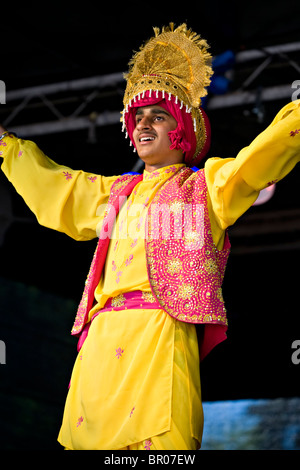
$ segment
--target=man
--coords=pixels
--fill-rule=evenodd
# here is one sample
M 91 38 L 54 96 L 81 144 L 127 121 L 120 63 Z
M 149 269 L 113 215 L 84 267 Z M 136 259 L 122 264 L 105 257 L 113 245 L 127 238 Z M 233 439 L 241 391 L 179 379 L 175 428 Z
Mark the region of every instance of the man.
M 155 28 L 155 35 L 133 58 L 127 80 L 122 117 L 124 130 L 146 166 L 143 174 L 106 177 L 73 170 L 56 164 L 46 156 L 31 142 L 18 139 L 2 129 L 2 169 L 42 224 L 65 233 L 78 240 L 86 240 L 99 236 L 99 240 L 71 334 L 79 335 L 78 354 L 74 367 L 58 440 L 67 449 L 195 450 L 201 446 L 203 424 L 199 363 L 215 345 L 224 340 L 227 327 L 226 312 L 222 295 L 222 282 L 230 247 L 226 230 L 253 204 L 262 189 L 286 176 L 299 160 L 300 134 L 300 101 L 290 103 L 280 111 L 270 126 L 234 159 L 209 158 L 203 170 L 195 171 L 189 167 L 199 164 L 209 148 L 209 122 L 200 105 L 211 75 L 210 58 L 205 41 L 182 25 L 175 29 L 172 24 L 161 32 Z

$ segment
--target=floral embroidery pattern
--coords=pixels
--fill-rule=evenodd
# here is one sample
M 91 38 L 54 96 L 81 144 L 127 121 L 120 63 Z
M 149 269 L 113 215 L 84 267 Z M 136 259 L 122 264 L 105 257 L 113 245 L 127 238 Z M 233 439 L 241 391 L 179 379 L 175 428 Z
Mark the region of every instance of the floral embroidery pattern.
M 80 426 L 83 421 L 83 417 L 81 417 L 83 416 L 79 417 L 76 427 Z
M 168 168 L 165 170 L 165 173 L 169 173 L 171 172 L 173 173 L 177 171 L 177 170 L 176 166 L 172 166 Z
M 91 176 L 87 178 L 93 183 L 97 180 L 97 177 L 95 176 L 93 177 Z
M 0 140 L 0 146 L 3 145 L 1 146 L 6 146 L 7 144 L 2 140 Z
M 114 260 L 112 262 L 112 269 L 114 272 L 117 268 L 117 267 Z
M 151 292 L 142 292 L 142 297 L 145 302 L 154 303 L 156 302 L 156 300 Z
M 150 174 L 146 173 L 144 176 L 145 181 L 146 180 L 150 180 L 156 177 L 160 176 L 160 172 L 159 171 L 156 171 L 152 172 Z
M 131 246 L 132 248 L 136 246 L 137 242 L 138 239 L 136 237 L 136 240 L 135 238 L 131 244 Z
M 117 274 L 116 282 L 119 283 L 120 279 L 121 274 L 122 276 L 122 271 L 118 271 Z
M 22 156 L 23 152 L 24 151 L 19 151 L 18 156 L 18 157 Z
M 143 217 L 140 217 L 139 219 L 139 223 L 137 225 L 137 231 L 139 231 L 141 227 L 143 221 Z
M 150 450 L 150 448 L 152 445 L 152 444 L 151 440 L 146 440 L 145 443 L 144 449 L 146 450 Z
M 182 262 L 178 259 L 175 259 L 168 261 L 167 268 L 167 272 L 171 274 L 171 275 L 178 274 L 182 269 Z
M 121 349 L 120 346 L 117 350 L 116 348 L 116 353 L 115 358 L 116 356 L 119 360 L 120 356 L 121 358 L 123 353 L 124 353 L 124 349 Z
M 291 131 L 290 134 L 291 137 L 293 137 L 298 134 L 300 133 L 300 129 L 296 129 L 295 131 Z
M 128 266 L 132 261 L 133 257 L 132 253 L 126 260 L 125 262 L 125 266 Z
M 207 259 L 204 264 L 204 268 L 206 269 L 208 273 L 213 274 L 217 272 L 218 268 L 218 267 L 215 261 L 210 259 Z
M 178 297 L 183 299 L 187 299 L 191 298 L 192 294 L 194 293 L 195 289 L 192 285 L 186 284 L 184 284 L 178 287 Z
M 120 307 L 124 305 L 125 303 L 125 298 L 123 294 L 120 294 L 118 295 L 112 299 L 111 303 L 112 307 Z
M 64 176 L 65 176 L 66 180 L 72 179 L 72 175 L 68 172 L 63 172 Z
M 129 417 L 131 418 L 135 409 L 135 407 L 133 407 L 130 413 Z

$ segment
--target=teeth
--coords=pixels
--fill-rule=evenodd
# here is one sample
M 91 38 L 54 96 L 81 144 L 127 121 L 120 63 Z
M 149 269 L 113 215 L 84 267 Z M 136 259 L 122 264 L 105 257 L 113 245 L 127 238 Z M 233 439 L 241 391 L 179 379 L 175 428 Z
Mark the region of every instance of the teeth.
M 140 142 L 147 141 L 153 141 L 154 139 L 154 137 L 142 137 L 141 139 L 140 137 Z

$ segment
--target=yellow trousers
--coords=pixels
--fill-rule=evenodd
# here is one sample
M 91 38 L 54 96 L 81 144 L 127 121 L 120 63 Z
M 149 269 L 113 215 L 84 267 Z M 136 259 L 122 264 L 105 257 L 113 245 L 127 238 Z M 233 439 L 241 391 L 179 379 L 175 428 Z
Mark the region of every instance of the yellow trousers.
M 173 362 L 173 375 L 171 394 L 171 403 L 170 412 L 171 416 L 169 430 L 156 435 L 150 435 L 144 440 L 135 442 L 125 447 L 101 447 L 111 450 L 196 450 L 200 448 L 203 428 L 203 413 L 201 399 L 201 392 L 199 362 L 197 351 L 197 342 L 195 329 L 193 325 L 175 322 L 175 334 Z M 114 425 L 112 415 L 112 428 Z M 87 442 L 85 449 L 89 448 Z

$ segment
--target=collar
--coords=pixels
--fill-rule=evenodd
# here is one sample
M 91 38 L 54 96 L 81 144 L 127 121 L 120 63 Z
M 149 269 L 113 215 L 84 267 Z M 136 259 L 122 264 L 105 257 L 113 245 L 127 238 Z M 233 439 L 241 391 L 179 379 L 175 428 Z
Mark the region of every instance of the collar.
M 181 164 L 175 164 L 163 167 L 151 172 L 144 170 L 143 175 L 143 181 L 155 181 L 153 180 L 159 181 L 166 180 L 180 169 L 185 167 L 187 166 L 183 163 L 179 163 Z

